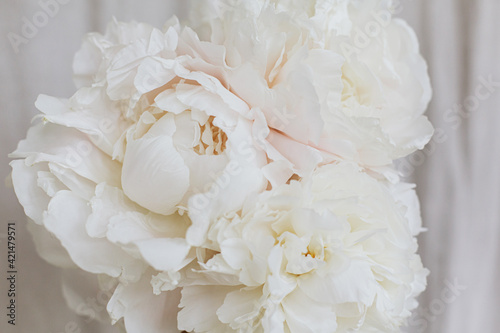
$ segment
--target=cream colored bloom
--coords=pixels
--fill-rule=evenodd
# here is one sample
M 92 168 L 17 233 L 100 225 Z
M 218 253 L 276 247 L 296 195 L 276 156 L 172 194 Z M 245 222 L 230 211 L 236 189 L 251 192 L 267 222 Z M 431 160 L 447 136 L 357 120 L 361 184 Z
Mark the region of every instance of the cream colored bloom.
M 419 54 L 418 43 L 414 33 L 403 20 L 392 18 L 393 6 L 392 1 L 371 0 L 367 1 L 323 1 L 266 0 L 252 1 L 230 0 L 211 0 L 200 8 L 197 22 L 201 22 L 198 30 L 207 40 L 224 45 L 227 50 L 226 61 L 232 68 L 229 82 L 236 93 L 253 106 L 262 110 L 270 132 L 265 144 L 268 155 L 282 167 L 302 176 L 319 164 L 340 159 L 354 161 L 373 171 L 385 173 L 394 160 L 408 155 L 418 149 L 422 149 L 432 136 L 433 128 L 423 114 L 431 97 L 431 92 L 426 63 Z M 232 81 L 251 77 L 258 85 L 241 85 Z
M 11 157 L 18 158 L 12 164 L 15 191 L 28 216 L 55 236 L 57 241 L 49 246 L 45 236 L 38 239 L 41 250 L 62 246 L 76 265 L 90 273 L 112 276 L 120 281 L 112 301 L 122 303 L 137 283 L 148 284 L 158 273 L 173 277 L 195 257 L 190 245 L 203 238 L 203 233 L 190 232 L 190 243 L 185 237 L 191 223 L 188 214 L 204 214 L 212 210 L 215 215 L 226 209 L 239 209 L 248 195 L 266 190 L 267 182 L 261 170 L 267 163 L 266 155 L 253 143 L 254 111 L 228 88 L 224 72 L 224 49 L 219 46 L 200 42 L 195 33 L 188 28 L 183 29 L 174 18 L 163 31 L 144 24 L 111 22 L 106 35 L 89 34 L 75 59 L 75 76 L 81 88 L 68 100 L 41 95 L 36 103 L 43 120 L 32 127 Z M 134 312 L 133 307 L 124 312 L 110 304 L 111 317 L 115 320 Z M 46 251 L 45 256 L 49 261 L 66 265 L 65 254 L 56 258 L 53 251 Z M 166 280 L 159 277 L 164 292 L 166 282 L 177 288 L 172 279 Z M 125 317 L 125 325 L 131 333 L 135 330 Z M 190 199 L 196 196 L 206 199 L 190 204 Z M 154 296 L 152 284 L 147 298 Z
M 128 333 L 143 332 L 155 333 L 182 330 L 201 332 L 294 332 L 395 331 L 416 305 L 415 298 L 424 288 L 426 271 L 422 268 L 414 238 L 421 229 L 418 202 L 410 185 L 399 183 L 391 162 L 424 146 L 433 131 L 423 113 L 430 97 L 429 79 L 413 33 L 403 21 L 390 17 L 390 1 L 215 0 L 203 2 L 191 23 L 193 28 L 181 26 L 175 16 L 160 30 L 146 24 L 111 22 L 105 34 L 88 34 L 74 60 L 74 70 L 78 91 L 68 100 L 41 95 L 35 104 L 42 114 L 12 155 L 14 189 L 28 217 L 36 223 L 31 227 L 39 252 L 51 263 L 65 267 L 76 267 L 110 281 L 112 296 L 107 308 L 113 322 L 122 322 Z
M 420 216 L 414 208 L 417 199 L 411 185 L 390 183 L 377 181 L 349 162 L 320 167 L 312 176 L 276 188 L 250 200 L 242 211 L 227 213 L 215 221 L 210 229 L 207 243 L 197 251 L 199 266 L 185 281 L 193 280 L 195 285 L 183 287 L 179 320 L 180 328 L 197 332 L 289 332 L 293 333 L 348 332 L 396 332 L 417 305 L 415 298 L 425 287 L 427 271 L 423 268 L 418 255 L 415 236 L 421 231 Z M 202 304 L 212 304 L 209 310 Z

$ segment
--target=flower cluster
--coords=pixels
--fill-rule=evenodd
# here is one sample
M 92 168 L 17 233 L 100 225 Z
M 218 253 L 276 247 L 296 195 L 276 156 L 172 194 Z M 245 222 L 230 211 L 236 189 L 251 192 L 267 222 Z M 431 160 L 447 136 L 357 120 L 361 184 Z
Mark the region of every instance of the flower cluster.
M 113 323 L 120 322 L 128 333 L 193 332 L 397 332 L 417 305 L 415 298 L 425 289 L 427 270 L 422 267 L 415 237 L 422 230 L 418 202 L 413 186 L 400 181 L 392 162 L 424 147 L 434 131 L 423 113 L 431 96 L 426 64 L 419 54 L 416 38 L 405 22 L 391 17 L 392 1 L 374 0 L 207 0 L 192 12 L 190 26 L 182 26 L 174 16 L 161 30 L 146 24 L 111 22 L 105 34 L 89 33 L 75 57 L 74 70 L 78 91 L 68 100 L 41 95 L 36 103 L 43 119 L 33 126 L 11 157 L 13 186 L 27 216 L 34 221 L 33 234 L 41 255 L 53 264 L 66 267 L 74 266 L 112 282 L 112 297 L 106 306 Z

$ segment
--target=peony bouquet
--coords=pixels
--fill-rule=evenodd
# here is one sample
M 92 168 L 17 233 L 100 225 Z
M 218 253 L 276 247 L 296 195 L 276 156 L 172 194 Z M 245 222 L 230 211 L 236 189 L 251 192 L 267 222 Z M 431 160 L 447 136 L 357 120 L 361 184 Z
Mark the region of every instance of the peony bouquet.
M 129 333 L 202 332 L 330 333 L 335 332 L 398 332 L 417 306 L 416 297 L 425 289 L 427 272 L 418 256 L 416 236 L 422 231 L 418 200 L 413 185 L 402 182 L 392 162 L 424 147 L 432 135 L 433 127 L 423 115 L 431 95 L 426 65 L 419 53 L 416 36 L 404 21 L 392 17 L 396 5 L 389 0 L 207 0 L 198 3 L 187 26 L 172 17 L 161 30 L 142 23 L 111 22 L 105 34 L 88 34 L 73 63 L 77 92 L 67 100 L 41 95 L 35 103 L 41 114 L 11 156 L 13 186 L 27 216 L 34 222 L 30 227 L 41 256 L 55 265 L 90 272 L 112 296 L 107 304 L 108 319 Z

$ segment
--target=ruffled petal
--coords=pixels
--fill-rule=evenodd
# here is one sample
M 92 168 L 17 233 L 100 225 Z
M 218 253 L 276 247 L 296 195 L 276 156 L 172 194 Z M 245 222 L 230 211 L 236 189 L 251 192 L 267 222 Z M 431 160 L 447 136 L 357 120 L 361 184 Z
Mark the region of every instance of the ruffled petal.
M 53 197 L 48 206 L 47 212 L 44 215 L 44 226 L 59 239 L 68 252 L 74 262 L 83 269 L 89 272 L 97 274 L 106 274 L 115 277 L 123 276 L 125 278 L 133 277 L 143 269 L 143 264 L 132 258 L 119 248 L 105 239 L 99 238 L 92 238 L 86 233 L 85 224 L 91 211 L 86 202 L 71 192 L 67 191 L 60 191 Z
M 152 288 L 146 275 L 139 281 L 130 285 L 119 284 L 106 307 L 114 323 L 123 317 L 127 333 L 141 333 L 145 332 L 152 333 L 178 332 L 176 318 L 181 294 L 179 289 L 156 295 L 152 294 Z

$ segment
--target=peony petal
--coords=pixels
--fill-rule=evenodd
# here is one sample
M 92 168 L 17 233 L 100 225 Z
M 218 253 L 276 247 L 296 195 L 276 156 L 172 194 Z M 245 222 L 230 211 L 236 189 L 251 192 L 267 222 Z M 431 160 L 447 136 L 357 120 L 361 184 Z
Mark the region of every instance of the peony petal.
M 336 319 L 336 315 L 330 304 L 322 304 L 313 300 L 299 288 L 287 296 L 282 303 L 283 309 L 286 317 L 286 321 L 291 333 L 323 333 L 336 332 L 337 326 Z
M 304 176 L 310 173 L 320 164 L 323 159 L 322 156 L 318 150 L 307 145 L 295 141 L 278 132 L 272 130 L 267 138 L 270 144 L 283 156 L 293 164 L 293 170 L 300 176 Z
M 241 99 L 225 87 L 222 84 L 218 79 L 202 72 L 190 72 L 187 70 L 176 66 L 176 72 L 178 76 L 188 80 L 193 80 L 199 83 L 201 86 L 185 85 L 178 86 L 183 90 L 177 89 L 179 95 L 179 100 L 185 104 L 207 112 L 208 114 L 217 116 L 223 113 L 226 119 L 231 117 L 233 122 L 238 114 L 247 118 L 250 109 L 246 102 Z M 227 126 L 231 125 L 227 120 Z M 226 111 L 229 108 L 232 112 Z M 204 103 L 201 101 L 207 99 Z
M 217 316 L 221 322 L 229 324 L 233 329 L 244 328 L 249 331 L 252 327 L 248 325 L 258 318 L 260 312 L 262 292 L 262 288 L 247 288 L 229 292 L 225 298 L 222 306 L 217 309 Z
M 216 312 L 222 305 L 227 294 L 235 289 L 235 287 L 227 286 L 187 286 L 182 289 L 182 297 L 179 306 L 181 310 L 178 315 L 178 326 L 179 330 L 214 333 L 225 333 L 234 332 L 218 320 Z
M 141 208 L 133 203 L 126 197 L 121 189 L 109 186 L 105 183 L 100 183 L 95 190 L 95 196 L 89 201 L 92 208 L 92 212 L 89 217 L 86 224 L 86 229 L 89 236 L 101 238 L 106 236 L 106 232 L 108 231 L 108 226 L 111 218 L 122 213 L 141 211 L 145 212 L 145 210 L 141 210 Z
M 53 197 L 48 206 L 48 210 L 44 215 L 44 224 L 48 231 L 52 232 L 61 242 L 68 252 L 74 262 L 81 268 L 89 272 L 97 274 L 106 274 L 115 277 L 122 276 L 126 278 L 132 277 L 142 269 L 142 263 L 135 260 L 118 247 L 104 239 L 90 238 L 86 232 L 85 227 L 85 223 L 91 211 L 86 202 L 71 192 L 67 191 L 60 191 Z
M 167 89 L 159 93 L 155 98 L 155 105 L 161 109 L 175 114 L 179 114 L 184 111 L 188 109 L 188 106 L 184 104 L 177 98 L 176 91 L 173 89 Z
M 268 164 L 262 169 L 264 176 L 268 179 L 271 184 L 273 188 L 285 183 L 293 176 L 293 172 L 290 163 L 284 160 L 278 160 Z
M 223 100 L 221 96 L 216 93 L 207 90 L 200 86 L 184 84 L 177 85 L 176 94 L 179 101 L 191 108 L 197 109 L 203 111 L 210 116 L 218 117 L 221 124 L 220 127 L 225 128 L 231 128 L 235 126 L 239 115 L 234 110 L 237 106 L 238 103 L 244 103 L 241 101 L 235 103 L 237 104 L 228 104 Z M 248 111 L 248 107 L 244 106 L 242 112 Z
M 38 255 L 43 259 L 52 265 L 65 268 L 73 268 L 77 267 L 69 255 L 66 249 L 62 245 L 59 239 L 45 229 L 45 227 L 37 225 L 33 223 L 27 223 L 27 229 L 30 233 L 33 239 Z
M 134 85 L 140 95 L 147 93 L 165 85 L 175 78 L 176 75 L 173 69 L 175 65 L 175 61 L 158 57 L 146 58 L 138 65 L 137 74 L 134 79 Z
M 143 207 L 159 214 L 169 215 L 176 210 L 176 206 L 181 200 L 189 187 L 189 170 L 186 166 L 181 156 L 175 149 L 171 138 L 167 136 L 160 136 L 151 138 L 144 138 L 130 141 L 127 146 L 122 171 L 123 192 L 132 200 Z
M 17 197 L 21 205 L 23 206 L 25 214 L 37 224 L 42 224 L 43 213 L 46 209 L 49 202 L 50 198 L 37 184 L 38 175 L 36 174 L 40 171 L 47 170 L 48 168 L 42 164 L 36 164 L 32 166 L 27 166 L 24 160 L 15 160 L 10 163 L 12 170 L 12 180 L 14 189 Z
M 111 156 L 113 152 L 113 147 L 120 137 L 123 131 L 130 125 L 127 121 L 123 119 L 119 106 L 115 103 L 110 101 L 106 98 L 104 89 L 99 87 L 82 88 L 68 101 L 63 100 L 44 95 L 39 96 L 35 104 L 38 109 L 45 114 L 43 119 L 52 123 L 76 129 L 88 135 L 92 143 L 108 155 Z
M 358 302 L 367 306 L 372 305 L 377 290 L 377 286 L 372 272 L 368 263 L 358 260 L 352 260 L 347 269 L 339 272 L 336 272 L 324 277 L 315 274 L 311 275 L 305 275 L 297 281 L 301 290 L 315 301 L 323 303 L 335 303 Z
M 60 165 L 52 163 L 48 163 L 49 169 L 52 175 L 63 185 L 65 189 L 68 189 L 82 198 L 86 200 L 90 200 L 94 196 L 95 188 L 95 183 L 77 174 L 72 170 L 68 168 L 61 167 Z
M 187 244 L 186 240 L 182 238 L 160 238 L 156 239 L 146 240 L 135 242 L 143 258 L 155 269 L 161 271 L 178 270 L 186 265 L 191 260 L 186 260 L 190 250 L 191 246 Z
M 176 320 L 180 298 L 180 289 L 175 290 L 156 295 L 152 294 L 152 288 L 149 282 L 148 274 L 145 274 L 143 278 L 138 282 L 126 285 L 122 284 L 118 285 L 107 307 L 109 313 L 114 323 L 123 317 L 127 333 L 142 333 L 146 332 L 153 333 L 178 332 Z
M 230 163 L 219 178 L 220 182 L 216 180 L 208 192 L 193 195 L 189 200 L 188 205 L 188 214 L 192 221 L 192 225 L 188 230 L 186 236 L 188 243 L 194 246 L 202 244 L 206 238 L 206 233 L 210 224 L 210 219 L 219 216 L 225 212 L 236 210 L 242 206 L 247 196 L 261 191 L 265 185 L 264 178 L 260 169 L 250 166 L 240 166 L 241 172 L 234 172 L 236 164 Z M 243 187 L 246 191 L 240 191 Z
M 43 162 L 51 162 L 59 165 L 63 167 L 72 169 L 75 173 L 96 183 L 106 182 L 111 185 L 120 186 L 120 163 L 112 161 L 110 157 L 95 147 L 86 135 L 75 129 L 65 127 L 49 123 L 45 124 L 39 123 L 28 130 L 27 138 L 19 143 L 18 148 L 9 156 L 13 158 L 26 158 L 26 164 L 32 164 Z
M 239 269 L 243 268 L 246 262 L 251 258 L 251 254 L 244 241 L 239 239 L 228 239 L 221 242 L 220 246 L 222 255 L 225 261 L 234 269 Z

